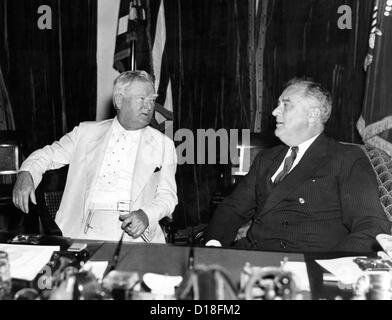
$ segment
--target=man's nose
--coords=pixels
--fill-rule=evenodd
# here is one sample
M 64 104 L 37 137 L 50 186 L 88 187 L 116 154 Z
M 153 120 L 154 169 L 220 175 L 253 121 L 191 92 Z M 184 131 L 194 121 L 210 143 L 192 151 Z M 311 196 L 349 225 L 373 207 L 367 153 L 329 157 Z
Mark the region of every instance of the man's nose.
M 275 117 L 277 117 L 280 112 L 280 106 L 277 107 L 273 110 L 272 115 Z
M 143 107 L 149 111 L 151 111 L 153 108 L 155 104 L 156 103 L 146 100 L 144 103 Z

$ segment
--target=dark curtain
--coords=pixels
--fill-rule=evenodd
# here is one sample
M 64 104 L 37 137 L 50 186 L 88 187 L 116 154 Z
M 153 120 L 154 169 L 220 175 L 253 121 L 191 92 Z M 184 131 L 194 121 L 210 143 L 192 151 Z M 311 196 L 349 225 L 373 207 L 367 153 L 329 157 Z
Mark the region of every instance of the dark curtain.
M 16 130 L 22 130 L 24 137 L 24 152 L 26 156 L 36 149 L 45 145 L 62 136 L 80 122 L 86 120 L 95 120 L 96 108 L 96 56 L 97 0 L 35 0 L 21 1 L 1 0 L 0 5 L 1 26 L 0 33 L 0 61 L 11 102 L 15 119 Z M 37 23 L 40 15 L 37 11 L 42 4 L 50 7 L 52 12 L 52 29 L 39 30 Z
M 363 66 L 367 51 L 371 15 L 373 7 L 373 1 L 353 0 L 269 0 L 269 17 L 264 65 L 265 69 L 265 99 L 263 105 L 263 130 L 268 132 L 274 129 L 275 121 L 271 113 L 282 90 L 284 83 L 293 77 L 309 76 L 322 83 L 333 95 L 333 111 L 326 129 L 327 134 L 341 141 L 361 143 L 361 139 L 356 129 L 356 123 L 360 115 L 364 96 L 365 74 Z M 340 5 L 348 5 L 352 10 L 352 29 L 339 30 L 337 22 L 339 18 L 338 9 Z
M 172 83 L 174 110 L 174 131 L 181 128 L 187 128 L 193 131 L 196 137 L 196 129 L 218 129 L 249 128 L 250 118 L 247 55 L 247 1 L 237 0 L 170 0 L 165 2 L 167 37 L 167 45 L 166 49 Z M 207 222 L 211 213 L 210 208 L 210 201 L 213 194 L 219 187 L 218 181 L 221 168 L 217 165 L 191 165 L 185 164 L 178 166 L 177 180 L 179 203 L 174 214 L 175 220 L 179 226 L 189 226 Z
M 322 83 L 333 94 L 333 112 L 326 129 L 327 134 L 341 141 L 354 142 L 362 142 L 355 126 L 361 112 L 364 94 L 365 76 L 363 64 L 367 51 L 372 5 L 372 1 L 348 0 L 259 0 L 268 2 L 266 45 L 264 57 L 264 97 L 262 106 L 262 136 L 270 136 L 275 128 L 275 120 L 271 114 L 282 91 L 284 83 L 293 77 L 309 76 Z M 169 54 L 172 68 L 171 73 L 173 84 L 175 119 L 175 128 L 189 128 L 193 130 L 197 128 L 249 128 L 250 121 L 249 98 L 249 72 L 247 60 L 248 28 L 248 1 L 219 0 L 213 1 L 178 1 L 165 1 L 168 27 Z M 186 226 L 208 221 L 211 212 L 209 204 L 212 196 L 219 189 L 221 169 L 219 166 L 205 165 L 183 165 L 178 167 L 179 204 L 175 214 L 177 221 L 185 221 Z M 352 10 L 352 29 L 339 29 L 338 20 L 341 16 L 337 9 L 342 5 L 348 5 Z

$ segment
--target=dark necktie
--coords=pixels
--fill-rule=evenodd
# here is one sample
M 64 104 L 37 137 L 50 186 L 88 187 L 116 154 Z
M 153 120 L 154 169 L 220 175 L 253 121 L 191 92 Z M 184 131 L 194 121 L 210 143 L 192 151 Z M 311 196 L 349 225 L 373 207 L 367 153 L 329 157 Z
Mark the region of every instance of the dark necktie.
M 290 156 L 286 157 L 284 163 L 284 165 L 282 170 L 276 177 L 274 183 L 277 184 L 281 182 L 287 175 L 290 171 L 297 156 L 298 151 L 298 147 L 291 147 L 291 152 Z

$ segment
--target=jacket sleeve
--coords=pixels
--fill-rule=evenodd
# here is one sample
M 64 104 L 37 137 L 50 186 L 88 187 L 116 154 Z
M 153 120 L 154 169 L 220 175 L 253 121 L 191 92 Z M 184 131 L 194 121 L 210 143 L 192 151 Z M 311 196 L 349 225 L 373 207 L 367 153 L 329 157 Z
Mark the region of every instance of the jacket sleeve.
M 168 216 L 170 217 L 178 202 L 177 193 L 177 188 L 175 176 L 177 165 L 177 156 L 173 141 L 165 137 L 164 141 L 165 145 L 164 150 L 162 166 L 159 172 L 157 186 L 154 198 L 151 202 L 145 205 L 140 208 L 146 213 L 149 218 L 149 229 L 154 230 L 158 227 L 159 222 L 163 217 Z
M 358 155 L 353 163 L 347 163 L 350 156 L 345 157 L 340 180 L 340 196 L 343 216 L 342 217 L 343 223 L 349 231 L 349 235 L 337 246 L 336 251 L 367 252 L 372 252 L 380 249 L 375 236 L 381 233 L 391 234 L 391 223 L 387 220 L 386 215 L 381 205 L 378 193 L 378 184 L 369 160 L 363 152 L 359 148 L 353 152 Z
M 58 169 L 70 163 L 78 138 L 80 129 L 79 127 L 75 127 L 72 131 L 62 137 L 60 140 L 35 151 L 23 162 L 19 171 L 27 171 L 31 173 L 35 187 L 36 189 L 42 179 L 43 174 L 48 170 Z
M 261 163 L 261 152 L 254 161 L 248 173 L 240 182 L 233 192 L 223 200 L 213 215 L 209 223 L 205 232 L 205 242 L 212 240 L 217 240 L 224 246 L 230 246 L 235 238 L 239 228 L 247 222 L 250 221 L 253 216 L 254 210 L 257 206 L 256 199 L 256 183 L 259 170 Z

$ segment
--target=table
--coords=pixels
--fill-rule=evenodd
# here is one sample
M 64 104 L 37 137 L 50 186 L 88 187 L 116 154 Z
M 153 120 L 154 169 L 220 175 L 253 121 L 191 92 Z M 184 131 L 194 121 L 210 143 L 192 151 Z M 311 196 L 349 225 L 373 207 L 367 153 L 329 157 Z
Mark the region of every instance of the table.
M 304 253 L 266 252 L 246 250 L 216 248 L 194 247 L 194 264 L 210 265 L 217 264 L 224 267 L 233 283 L 239 284 L 241 272 L 246 262 L 259 267 L 274 266 L 278 267 L 283 260 L 302 262 L 306 263 L 310 285 L 312 299 L 333 299 L 337 296 L 350 299 L 351 292 L 340 290 L 335 283 L 326 283 L 323 279 L 323 274 L 325 270 L 314 261 L 318 259 L 330 259 L 345 256 L 355 256 L 362 255 L 374 257 L 375 253 Z M 148 272 L 171 275 L 184 275 L 188 267 L 188 260 L 191 248 L 187 246 L 179 246 L 167 244 L 124 243 L 120 253 L 117 270 L 138 272 L 140 277 Z M 117 246 L 117 242 L 110 242 L 87 240 L 75 240 L 87 243 L 91 261 L 107 261 L 111 259 Z M 69 238 L 45 236 L 41 240 L 41 245 L 60 245 L 62 250 L 66 249 L 74 240 Z M 0 233 L 0 242 L 5 242 L 14 235 Z
M 145 273 L 149 272 L 172 275 L 183 275 L 187 270 L 190 251 L 190 247 L 159 244 L 148 244 L 137 243 L 133 244 L 124 244 L 122 248 L 117 269 L 125 271 L 135 271 L 141 273 Z M 227 271 L 231 279 L 235 282 L 239 282 L 240 278 L 240 274 L 246 262 L 256 266 L 280 266 L 280 262 L 286 257 L 289 261 L 304 261 L 304 256 L 301 254 L 291 254 L 271 252 L 262 252 L 214 248 L 194 247 L 194 257 L 195 265 L 200 264 L 209 265 L 218 264 L 224 267 Z M 117 243 L 106 242 L 95 252 L 90 260 L 95 261 L 110 260 L 115 250 Z

